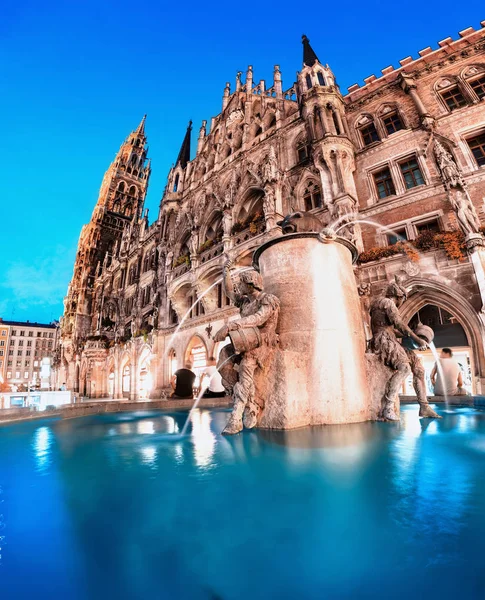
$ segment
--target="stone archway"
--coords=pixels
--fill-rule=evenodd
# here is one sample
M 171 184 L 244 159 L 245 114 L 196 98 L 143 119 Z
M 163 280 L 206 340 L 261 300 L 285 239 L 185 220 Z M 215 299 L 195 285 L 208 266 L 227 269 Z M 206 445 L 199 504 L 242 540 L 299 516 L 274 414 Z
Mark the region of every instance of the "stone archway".
M 121 370 L 122 388 L 122 396 L 126 398 L 130 398 L 131 388 L 131 366 L 130 362 L 125 362 Z
M 200 377 L 207 367 L 208 351 L 205 341 L 198 335 L 194 335 L 190 340 L 185 351 L 185 365 L 189 362 L 192 364 L 192 369 L 197 377 L 194 385 L 197 387 L 199 385 Z
M 408 299 L 403 305 L 400 310 L 403 320 L 408 324 L 416 313 L 427 305 L 434 305 L 443 309 L 454 315 L 462 327 L 464 331 L 473 355 L 474 369 L 473 375 L 479 385 L 475 391 L 480 394 L 485 384 L 485 363 L 484 348 L 483 327 L 477 312 L 470 303 L 452 288 L 444 284 L 422 279 L 416 279 L 406 285 L 409 294 Z
M 80 365 L 77 363 L 75 367 L 75 376 L 73 388 L 73 391 L 77 393 L 80 392 L 81 385 L 80 382 Z
M 87 366 L 86 364 L 82 364 L 80 371 L 80 393 L 83 397 L 87 396 Z
M 138 363 L 138 383 L 137 398 L 142 399 L 148 399 L 151 391 L 152 390 L 153 380 L 150 368 L 151 364 L 151 351 L 149 348 L 145 348 L 141 353 Z

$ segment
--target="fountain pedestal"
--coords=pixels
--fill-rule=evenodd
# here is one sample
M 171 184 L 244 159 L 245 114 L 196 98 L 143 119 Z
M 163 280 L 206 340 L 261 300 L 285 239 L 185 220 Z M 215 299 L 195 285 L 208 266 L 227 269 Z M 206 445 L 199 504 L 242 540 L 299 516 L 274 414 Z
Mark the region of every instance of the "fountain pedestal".
M 265 405 L 258 426 L 265 428 L 289 429 L 308 425 L 352 423 L 375 418 L 367 380 L 365 352 L 366 344 L 360 303 L 352 265 L 356 252 L 355 247 L 343 238 L 325 242 L 317 233 L 296 233 L 279 237 L 264 244 L 255 252 L 254 263 L 263 277 L 265 291 L 278 297 L 281 304 L 278 330 L 280 342 L 270 365 L 266 365 L 255 382 L 257 389 L 264 390 Z

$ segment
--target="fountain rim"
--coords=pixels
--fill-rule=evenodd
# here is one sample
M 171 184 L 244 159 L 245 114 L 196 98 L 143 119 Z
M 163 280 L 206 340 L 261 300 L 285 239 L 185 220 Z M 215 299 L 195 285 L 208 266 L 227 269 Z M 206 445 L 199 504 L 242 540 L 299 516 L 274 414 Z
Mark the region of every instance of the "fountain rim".
M 352 258 L 352 264 L 356 264 L 358 257 L 358 251 L 355 245 L 345 238 L 338 236 L 325 242 L 322 241 L 320 232 L 299 232 L 297 233 L 283 234 L 273 238 L 262 244 L 254 251 L 252 264 L 254 268 L 259 271 L 259 259 L 262 253 L 268 248 L 276 244 L 281 242 L 300 238 L 315 239 L 321 243 L 329 243 L 336 242 L 346 247 L 351 252 Z

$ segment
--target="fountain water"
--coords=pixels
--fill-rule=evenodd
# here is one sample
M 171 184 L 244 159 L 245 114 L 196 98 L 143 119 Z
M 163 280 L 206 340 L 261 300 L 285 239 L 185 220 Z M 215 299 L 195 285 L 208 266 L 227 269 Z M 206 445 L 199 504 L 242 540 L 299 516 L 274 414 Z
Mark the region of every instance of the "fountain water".
M 201 388 L 192 407 L 189 412 L 187 418 L 183 427 L 180 434 L 181 437 L 185 436 L 187 431 L 188 427 L 193 411 L 197 408 L 200 401 L 204 393 L 206 388 Z M 217 369 L 217 372 L 228 362 L 236 355 L 233 354 L 220 364 Z M 209 383 L 216 374 L 215 372 L 210 378 Z
M 434 342 L 430 342 L 429 346 L 434 358 L 435 358 L 437 370 L 440 376 L 443 383 L 443 387 L 444 395 L 445 400 L 446 412 L 451 412 L 449 406 L 449 399 L 446 393 L 446 388 L 444 384 L 445 380 L 443 371 L 439 356 L 436 348 Z

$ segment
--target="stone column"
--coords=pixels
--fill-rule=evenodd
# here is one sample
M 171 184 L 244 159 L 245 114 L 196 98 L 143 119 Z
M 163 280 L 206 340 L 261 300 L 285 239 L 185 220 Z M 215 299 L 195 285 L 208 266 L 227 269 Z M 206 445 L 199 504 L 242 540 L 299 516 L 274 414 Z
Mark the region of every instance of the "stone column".
M 403 72 L 400 76 L 400 84 L 404 92 L 410 95 L 415 105 L 422 124 L 425 129 L 431 129 L 434 123 L 434 119 L 427 110 L 422 101 L 417 90 L 417 87 L 414 78 L 410 75 Z
M 361 422 L 372 418 L 365 363 L 366 342 L 360 302 L 352 264 L 357 252 L 347 240 L 340 238 L 330 241 L 311 233 L 284 235 L 266 243 L 256 251 L 254 260 L 262 275 L 266 292 L 276 294 L 281 304 L 278 330 L 280 342 L 271 370 L 274 380 L 269 390 L 260 424 L 264 428 L 287 429 L 309 425 Z

